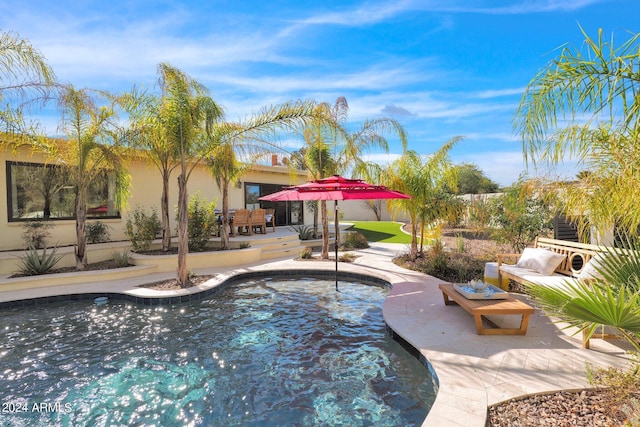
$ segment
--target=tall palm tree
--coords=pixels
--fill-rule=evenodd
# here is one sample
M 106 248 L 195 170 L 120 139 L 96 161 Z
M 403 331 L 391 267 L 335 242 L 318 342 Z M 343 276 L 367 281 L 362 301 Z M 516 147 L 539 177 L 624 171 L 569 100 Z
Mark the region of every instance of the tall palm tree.
M 246 163 L 244 164 L 238 161 L 232 145 L 227 143 L 217 145 L 213 148 L 211 157 L 206 162 L 209 169 L 216 183 L 222 194 L 222 220 L 220 224 L 221 249 L 225 250 L 229 249 L 229 227 L 231 224 L 229 210 L 229 190 L 231 183 L 239 179 L 249 168 L 250 164 Z
M 568 155 L 578 159 L 578 166 L 585 170 L 580 183 L 562 187 L 562 207 L 569 217 L 576 212 L 588 214 L 592 225 L 603 227 L 615 223 L 625 229 L 628 236 L 635 235 L 640 224 L 640 212 L 637 202 L 640 198 L 640 172 L 637 166 L 639 161 L 640 143 L 640 76 L 637 71 L 640 66 L 640 34 L 631 34 L 626 41 L 616 47 L 612 38 L 610 42 L 603 39 L 603 32 L 599 29 L 597 39 L 590 38 L 581 28 L 585 41 L 582 49 L 568 46 L 531 80 L 524 93 L 514 123 L 522 138 L 525 157 L 554 166 Z M 548 309 L 592 334 L 596 324 L 608 324 L 635 334 L 636 349 L 639 329 L 638 290 L 637 279 L 640 275 L 640 263 L 636 263 L 618 278 L 614 271 L 588 288 L 581 283 L 557 294 L 542 288 L 532 288 L 532 292 L 545 301 Z M 636 253 L 640 248 L 633 247 L 631 252 Z M 607 259 L 617 258 L 615 253 Z
M 215 124 L 209 137 L 208 142 L 204 155 L 215 179 L 223 194 L 223 225 L 221 235 L 222 246 L 226 249 L 229 245 L 228 236 L 228 192 L 229 184 L 237 179 L 249 169 L 253 161 L 275 150 L 282 150 L 277 141 L 278 135 L 285 133 L 297 134 L 306 126 L 311 123 L 325 123 L 331 121 L 331 117 L 313 101 L 298 101 L 263 108 L 246 119 L 238 122 L 222 121 Z M 244 160 L 245 164 L 238 162 L 238 156 Z
M 129 187 L 129 175 L 125 164 L 123 148 L 120 143 L 118 128 L 115 124 L 115 113 L 113 105 L 97 106 L 94 98 L 88 90 L 67 86 L 61 94 L 59 104 L 62 114 L 60 129 L 66 134 L 67 139 L 63 141 L 42 137 L 35 142 L 33 148 L 43 153 L 52 162 L 63 166 L 68 171 L 70 182 L 74 185 L 76 193 L 75 204 L 76 235 L 77 239 L 76 250 L 76 269 L 83 270 L 88 263 L 86 249 L 87 242 L 86 235 L 87 198 L 91 185 L 109 173 L 115 180 L 115 202 L 118 206 L 125 200 Z
M 314 180 L 324 178 L 337 173 L 337 166 L 336 161 L 331 154 L 331 148 L 327 143 L 323 135 L 322 128 L 318 126 L 309 126 L 304 133 L 304 139 L 306 144 L 304 157 L 307 167 L 309 179 Z M 326 201 L 322 200 L 319 203 L 322 228 L 322 238 L 321 259 L 329 259 L 329 231 Z M 313 215 L 317 215 L 317 211 Z
M 406 134 L 401 124 L 394 119 L 383 117 L 372 120 L 365 120 L 358 130 L 351 132 L 345 127 L 348 116 L 349 107 L 346 98 L 340 96 L 333 106 L 322 104 L 322 106 L 332 119 L 329 127 L 327 124 L 310 126 L 305 133 L 306 150 L 305 157 L 310 174 L 310 178 L 315 179 L 325 178 L 333 174 L 344 174 L 358 170 L 358 165 L 363 162 L 362 157 L 365 151 L 375 148 L 380 148 L 388 152 L 388 143 L 384 134 L 392 130 L 398 136 L 404 150 L 406 150 Z M 320 207 L 323 229 L 322 258 L 327 259 L 329 250 L 328 237 L 328 224 L 326 202 L 320 201 Z M 336 246 L 340 244 L 340 234 L 338 216 L 337 211 L 334 218 Z
M 208 90 L 194 79 L 168 64 L 164 63 L 158 66 L 160 95 L 156 97 L 133 93 L 125 96 L 125 104 L 133 115 L 133 134 L 139 145 L 150 153 L 163 178 L 163 193 L 161 201 L 163 212 L 163 245 L 166 249 L 170 243 L 168 220 L 168 200 L 169 178 L 174 170 L 178 170 L 178 281 L 183 287 L 188 285 L 186 261 L 188 250 L 188 205 L 187 182 L 194 168 L 206 160 L 214 171 L 227 166 L 234 169 L 225 169 L 225 174 L 219 176 L 223 190 L 243 168 L 235 161 L 238 154 L 245 157 L 277 148 L 276 134 L 286 131 L 294 132 L 311 120 L 326 121 L 323 111 L 318 110 L 314 102 L 287 103 L 263 109 L 242 122 L 235 123 L 224 120 L 223 109 L 209 95 Z M 223 196 L 223 207 L 228 204 L 228 199 Z M 228 218 L 228 212 L 223 212 L 223 216 Z
M 131 92 L 120 96 L 119 101 L 129 115 L 130 121 L 130 128 L 127 134 L 128 142 L 133 146 L 143 151 L 145 158 L 151 161 L 160 173 L 162 181 L 162 192 L 160 201 L 161 211 L 162 239 L 162 251 L 167 252 L 171 249 L 171 234 L 169 204 L 170 180 L 173 171 L 180 165 L 175 144 L 172 144 L 165 131 L 166 120 L 161 116 L 163 99 L 161 95 L 159 96 L 138 91 L 134 88 Z M 164 84 L 166 79 L 160 78 L 160 84 Z M 161 88 L 163 94 L 166 88 Z
M 187 186 L 189 178 L 192 172 L 202 159 L 202 154 L 205 150 L 206 143 L 215 123 L 223 116 L 223 109 L 210 97 L 207 89 L 195 80 L 178 69 L 162 62 L 158 67 L 161 81 L 160 85 L 163 90 L 160 108 L 160 114 L 164 135 L 167 139 L 167 145 L 179 163 L 178 188 L 178 261 L 177 280 L 181 287 L 189 286 L 187 265 L 188 247 L 188 195 Z
M 576 213 L 588 213 L 593 226 L 609 226 L 615 222 L 629 231 L 637 229 L 640 224 L 640 211 L 634 201 L 640 199 L 640 173 L 637 169 L 640 137 L 640 97 L 636 96 L 640 89 L 640 76 L 637 71 L 640 66 L 640 34 L 633 34 L 619 46 L 614 46 L 613 36 L 609 42 L 604 39 L 602 30 L 598 30 L 598 37 L 592 40 L 581 27 L 585 40 L 581 48 L 567 46 L 543 69 L 527 85 L 514 120 L 514 126 L 521 136 L 525 158 L 534 162 L 554 166 L 569 156 L 578 160 L 578 167 L 587 172 L 581 186 L 563 186 L 561 191 L 571 191 L 571 197 L 566 197 L 561 207 L 570 217 Z
M 33 133 L 32 126 L 26 123 L 23 113 L 24 107 L 37 101 L 46 102 L 50 96 L 51 89 L 55 87 L 55 74 L 46 61 L 45 57 L 26 39 L 22 38 L 16 33 L 0 31 L 0 102 L 5 108 L 0 110 L 0 132 L 5 132 L 11 135 L 11 141 L 1 141 L 5 144 L 29 144 L 31 140 L 27 137 Z
M 45 57 L 27 40 L 14 33 L 0 31 L 0 101 L 8 102 L 16 97 L 20 105 L 34 98 L 34 94 L 39 98 L 46 97 L 55 81 L 55 74 L 46 62 Z
M 393 212 L 403 210 L 408 214 L 411 222 L 411 230 L 412 238 L 410 252 L 410 257 L 416 258 L 423 249 L 422 240 L 418 249 L 418 236 L 424 236 L 426 226 L 436 220 L 446 218 L 450 205 L 447 201 L 447 189 L 456 187 L 455 169 L 447 155 L 454 145 L 463 138 L 455 137 L 448 141 L 435 153 L 425 158 L 412 150 L 407 151 L 387 168 L 384 174 L 383 183 L 396 190 L 411 195 L 410 199 L 389 200 L 388 204 Z

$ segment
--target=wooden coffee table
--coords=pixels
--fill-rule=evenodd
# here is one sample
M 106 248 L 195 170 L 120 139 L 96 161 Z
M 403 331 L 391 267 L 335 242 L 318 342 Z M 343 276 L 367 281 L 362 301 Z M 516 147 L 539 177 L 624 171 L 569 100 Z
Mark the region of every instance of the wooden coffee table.
M 485 300 L 487 299 L 475 300 L 466 298 L 455 289 L 452 284 L 440 284 L 439 287 L 443 294 L 444 302 L 447 305 L 457 304 L 474 317 L 477 333 L 480 335 L 525 335 L 527 331 L 529 316 L 535 312 L 534 308 L 511 296 L 505 299 Z M 484 316 L 487 315 L 522 315 L 521 319 L 520 328 L 501 328 Z M 483 324 L 484 319 L 492 328 L 484 328 Z

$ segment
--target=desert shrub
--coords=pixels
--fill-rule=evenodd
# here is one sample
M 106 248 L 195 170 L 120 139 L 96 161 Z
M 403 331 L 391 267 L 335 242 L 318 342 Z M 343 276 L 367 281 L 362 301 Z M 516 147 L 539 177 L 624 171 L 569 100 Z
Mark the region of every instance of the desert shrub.
M 640 355 L 634 354 L 631 364 L 626 370 L 612 367 L 592 369 L 589 365 L 587 368 L 587 378 L 590 384 L 602 390 L 610 401 L 621 411 L 625 413 L 630 425 L 640 425 Z
M 35 246 L 31 245 L 26 253 L 20 260 L 19 269 L 20 273 L 28 276 L 45 274 L 52 270 L 55 266 L 63 257 L 63 255 L 56 255 L 57 249 L 53 248 L 51 252 L 47 253 L 47 247 L 43 248 L 40 253 Z
M 190 198 L 188 206 L 188 232 L 189 250 L 196 252 L 200 252 L 208 249 L 209 240 L 215 232 L 217 228 L 217 219 L 215 215 L 215 202 L 208 202 L 207 198 L 202 198 L 199 193 Z
M 368 242 L 366 238 L 362 233 L 358 232 L 353 232 L 344 234 L 344 240 L 342 243 L 342 248 L 347 250 L 352 249 L 360 249 L 369 248 Z
M 486 260 L 476 258 L 471 255 L 461 253 L 445 251 L 442 242 L 438 240 L 422 255 L 415 259 L 411 259 L 408 253 L 398 258 L 394 261 L 403 267 L 422 272 L 446 281 L 454 283 L 463 283 L 472 280 L 478 280 L 483 278 L 485 264 Z
M 337 261 L 350 263 L 354 261 L 357 257 L 355 254 L 351 253 L 346 253 L 340 256 L 339 257 Z
M 304 247 L 300 254 L 300 258 L 303 259 L 311 259 L 312 257 L 312 248 L 310 247 Z
M 109 226 L 101 221 L 97 221 L 93 223 L 87 223 L 86 226 L 87 241 L 90 243 L 100 243 L 107 242 L 110 237 Z
M 117 268 L 121 268 L 126 267 L 130 264 L 131 254 L 128 250 L 124 250 L 126 251 L 118 252 L 113 252 L 112 256 L 114 263 Z
M 156 236 L 161 230 L 161 224 L 156 211 L 155 208 L 150 209 L 152 213 L 148 214 L 141 208 L 136 206 L 136 209 L 129 213 L 127 218 L 125 234 L 129 239 L 133 247 L 134 251 L 145 251 L 149 249 Z
M 458 253 L 464 253 L 465 249 L 465 242 L 463 237 L 461 234 L 457 234 L 456 237 L 456 249 Z
M 36 221 L 29 221 L 22 224 L 23 231 L 22 237 L 28 248 L 32 246 L 37 249 L 41 249 L 45 247 L 47 242 L 48 237 L 50 237 L 50 231 L 54 226 L 53 222 L 40 220 Z
M 314 231 L 312 227 L 305 225 L 295 225 L 291 227 L 294 231 L 298 233 L 300 241 L 301 240 L 308 240 L 312 239 L 314 235 Z

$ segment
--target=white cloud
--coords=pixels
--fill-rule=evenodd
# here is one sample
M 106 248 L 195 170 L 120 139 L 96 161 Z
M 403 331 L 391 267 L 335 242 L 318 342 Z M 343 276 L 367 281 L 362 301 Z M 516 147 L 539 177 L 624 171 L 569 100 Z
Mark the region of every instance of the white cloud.
M 482 99 L 487 99 L 501 97 L 516 95 L 521 96 L 524 92 L 525 88 L 524 87 L 520 88 L 511 88 L 492 90 L 487 90 L 475 93 L 469 96 L 476 97 Z
M 392 18 L 413 8 L 410 1 L 400 1 L 385 2 L 376 4 L 372 3 L 361 4 L 357 8 L 340 12 L 331 12 L 318 14 L 299 21 L 300 24 L 327 25 L 336 25 L 357 26 L 374 24 Z

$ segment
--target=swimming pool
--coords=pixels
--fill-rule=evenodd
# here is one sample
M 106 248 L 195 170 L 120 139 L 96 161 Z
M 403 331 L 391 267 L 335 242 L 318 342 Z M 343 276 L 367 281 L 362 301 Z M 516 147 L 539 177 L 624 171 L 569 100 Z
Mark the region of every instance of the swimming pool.
M 333 281 L 310 279 L 262 279 L 230 284 L 206 300 L 166 306 L 150 307 L 112 300 L 98 307 L 90 301 L 68 301 L 1 311 L 3 333 L 0 342 L 0 424 L 7 425 L 278 425 L 421 425 L 435 398 L 436 387 L 427 367 L 408 353 L 386 333 L 381 309 L 387 289 L 353 282 L 340 282 L 340 292 L 335 292 Z

